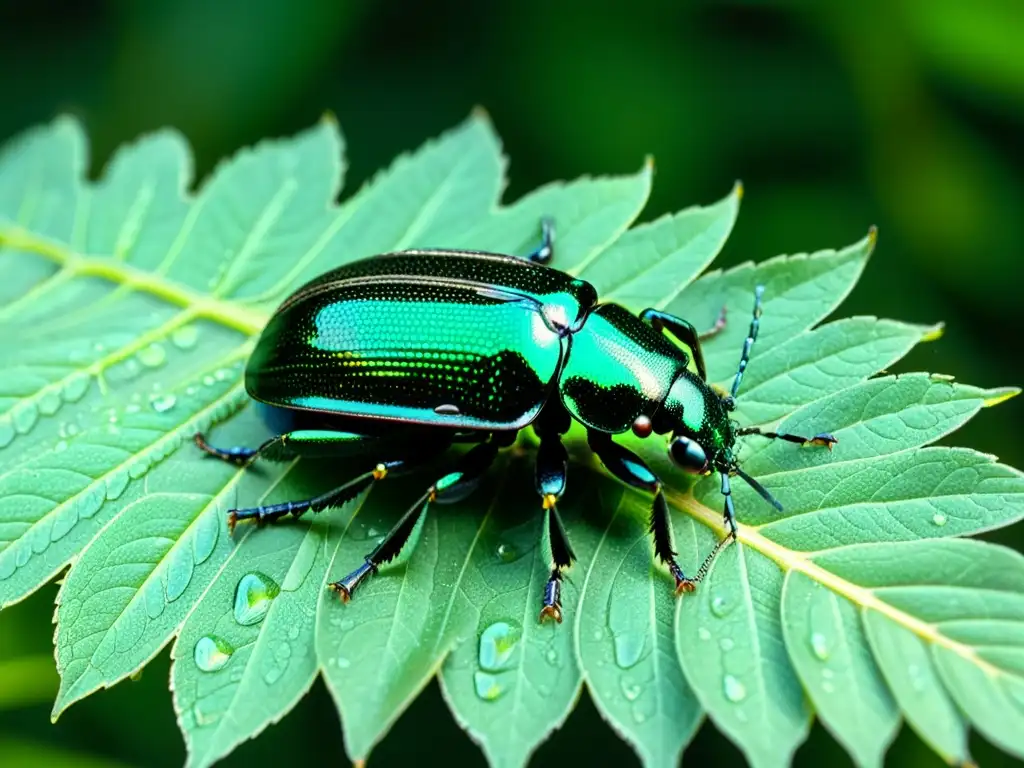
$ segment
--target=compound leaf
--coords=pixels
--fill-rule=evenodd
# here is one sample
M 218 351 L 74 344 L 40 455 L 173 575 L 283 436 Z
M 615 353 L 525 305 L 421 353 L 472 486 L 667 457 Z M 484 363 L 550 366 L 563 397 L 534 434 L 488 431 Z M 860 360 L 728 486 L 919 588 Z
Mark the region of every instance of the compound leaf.
M 71 565 L 58 597 L 55 642 L 61 684 L 53 712 L 138 671 L 172 640 L 174 703 L 193 767 L 210 765 L 287 714 L 320 673 L 339 707 L 349 756 L 362 761 L 435 674 L 453 715 L 495 765 L 520 766 L 562 724 L 585 686 L 603 716 L 649 766 L 674 766 L 706 714 L 758 766 L 787 765 L 817 715 L 859 765 L 879 765 L 902 716 L 947 762 L 966 763 L 968 725 L 1014 755 L 1024 755 L 1024 557 L 1003 548 L 958 538 L 1013 523 L 1024 514 L 1024 482 L 1018 471 L 970 449 L 930 445 L 1017 389 L 984 390 L 925 373 L 871 378 L 941 330 L 862 316 L 820 324 L 852 289 L 875 245 L 875 232 L 845 249 L 777 258 L 698 276 L 721 250 L 739 211 L 740 187 L 717 202 L 632 227 L 650 194 L 651 165 L 631 175 L 553 183 L 502 206 L 505 163 L 492 126 L 479 114 L 385 169 L 338 206 L 344 166 L 342 137 L 330 118 L 292 138 L 263 142 L 223 163 L 193 194 L 189 149 L 174 131 L 157 132 L 119 150 L 96 183 L 86 182 L 87 147 L 79 124 L 67 117 L 30 131 L 0 149 L 0 568 L 0 608 L 22 599 Z M 475 495 L 453 506 L 432 505 L 416 534 L 417 543 L 342 606 L 323 586 L 349 572 L 441 470 L 416 471 L 399 483 L 386 481 L 346 505 L 295 523 L 228 534 L 226 509 L 310 497 L 348 479 L 345 462 L 263 463 L 245 470 L 202 457 L 189 438 L 216 425 L 216 443 L 256 445 L 270 433 L 244 395 L 242 367 L 270 313 L 295 287 L 328 269 L 371 254 L 413 247 L 459 247 L 525 254 L 536 245 L 543 216 L 556 221 L 555 266 L 594 283 L 604 296 L 636 310 L 656 306 L 710 330 L 724 307 L 727 325 L 704 345 L 711 382 L 730 386 L 748 328 L 755 284 L 766 286 L 760 331 L 737 401 L 736 422 L 808 437 L 831 431 L 839 441 L 831 451 L 748 435 L 737 448 L 740 462 L 783 504 L 781 514 L 737 478 L 733 485 L 739 536 L 714 562 L 696 594 L 676 600 L 666 568 L 654 561 L 648 533 L 649 497 L 621 488 L 584 449 L 578 425 L 568 434 L 573 460 L 568 492 L 558 506 L 577 557 L 562 586 L 563 624 L 538 622 L 539 596 L 550 571 L 528 435 L 500 458 Z M 717 477 L 691 484 L 669 464 L 659 441 L 623 437 L 660 475 L 673 511 L 674 547 L 689 574 L 724 533 Z

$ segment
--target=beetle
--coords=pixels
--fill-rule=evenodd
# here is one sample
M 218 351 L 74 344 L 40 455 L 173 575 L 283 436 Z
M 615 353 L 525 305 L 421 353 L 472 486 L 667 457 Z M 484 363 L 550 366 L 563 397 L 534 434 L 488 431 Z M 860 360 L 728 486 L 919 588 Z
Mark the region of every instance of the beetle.
M 476 443 L 424 492 L 355 570 L 330 586 L 346 603 L 366 578 L 400 554 L 429 504 L 458 502 L 472 491 L 501 449 L 512 445 L 521 429 L 532 427 L 538 438 L 535 483 L 545 515 L 550 575 L 544 589 L 539 620 L 562 621 L 561 578 L 576 558 L 556 507 L 566 488 L 569 457 L 561 439 L 575 420 L 585 426 L 589 446 L 612 476 L 653 495 L 650 524 L 655 554 L 674 578 L 676 595 L 693 590 L 723 546 L 738 536 L 729 477 L 737 474 L 778 510 L 783 507 L 737 464 L 736 439 L 747 434 L 831 448 L 837 439 L 827 432 L 808 437 L 739 426 L 729 417 L 760 326 L 764 286 L 755 289 L 753 315 L 730 393 L 709 385 L 700 343 L 724 328 L 724 312 L 712 329 L 701 335 L 689 321 L 652 308 L 635 315 L 617 303 L 601 303 L 592 284 L 548 266 L 554 254 L 554 222 L 544 218 L 540 245 L 525 258 L 479 251 L 420 249 L 382 254 L 347 264 L 313 279 L 287 297 L 270 318 L 245 366 L 245 387 L 275 435 L 258 447 L 216 448 L 197 433 L 194 442 L 208 454 L 244 466 L 259 457 L 279 461 L 300 456 L 362 459 L 366 471 L 316 498 L 228 511 L 229 528 L 246 519 L 262 524 L 343 504 L 373 484 L 438 457 L 456 443 Z M 673 549 L 669 512 L 661 482 L 641 458 L 612 439 L 631 430 L 638 438 L 668 434 L 668 452 L 676 467 L 695 475 L 720 474 L 726 533 L 691 578 L 684 573 Z

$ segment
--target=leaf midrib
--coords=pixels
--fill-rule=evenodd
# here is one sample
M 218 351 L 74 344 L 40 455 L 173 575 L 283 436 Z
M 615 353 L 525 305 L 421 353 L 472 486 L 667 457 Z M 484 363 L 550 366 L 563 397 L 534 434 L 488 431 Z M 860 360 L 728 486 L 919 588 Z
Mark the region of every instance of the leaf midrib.
M 940 632 L 937 626 L 921 620 L 885 602 L 875 595 L 874 591 L 854 584 L 827 570 L 803 554 L 788 549 L 768 539 L 755 528 L 737 523 L 738 540 L 776 563 L 784 573 L 795 571 L 803 574 L 860 607 L 877 611 L 927 642 L 945 648 L 973 664 L 990 677 L 1005 676 L 1004 671 L 979 657 L 970 646 L 953 640 Z M 719 513 L 703 505 L 690 495 L 666 489 L 671 503 L 711 529 L 720 537 L 725 536 L 725 528 Z
M 103 278 L 111 282 L 157 297 L 182 308 L 193 318 L 207 319 L 250 336 L 258 334 L 269 320 L 269 313 L 248 308 L 229 300 L 220 299 L 193 290 L 156 273 L 141 270 L 126 263 L 107 258 L 80 254 L 64 245 L 40 237 L 22 228 L 0 225 L 0 246 L 35 254 L 51 260 L 62 267 L 62 272 Z

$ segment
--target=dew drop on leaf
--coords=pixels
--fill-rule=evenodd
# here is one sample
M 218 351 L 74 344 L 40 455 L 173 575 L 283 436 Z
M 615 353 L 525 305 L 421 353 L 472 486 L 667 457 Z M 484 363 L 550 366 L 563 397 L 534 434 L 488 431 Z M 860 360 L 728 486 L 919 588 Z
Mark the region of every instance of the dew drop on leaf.
M 945 525 L 947 521 L 946 515 L 939 513 L 935 513 L 932 518 L 932 521 L 934 525 L 941 527 Z
M 474 688 L 477 695 L 480 699 L 489 702 L 495 701 L 500 698 L 507 690 L 498 676 L 487 672 L 477 671 L 474 675 Z
M 638 709 L 634 709 L 632 713 L 633 719 L 635 723 L 640 724 L 644 723 L 646 720 L 646 714 L 642 710 Z
M 711 612 L 716 616 L 720 618 L 726 616 L 730 610 L 730 607 L 727 600 L 720 596 L 715 596 L 711 602 Z
M 822 661 L 826 661 L 830 655 L 830 650 L 826 636 L 820 632 L 813 632 L 810 637 L 810 645 L 815 657 Z
M 499 671 L 510 668 L 513 664 L 513 657 L 518 647 L 522 634 L 521 628 L 516 624 L 503 621 L 499 621 L 492 624 L 485 629 L 480 638 L 478 660 L 482 669 L 492 671 Z
M 730 702 L 737 703 L 745 699 L 747 692 L 745 686 L 735 676 L 726 674 L 723 680 L 724 695 Z
M 706 641 L 711 639 L 711 632 L 707 628 L 703 627 L 698 627 L 698 636 L 702 641 Z
M 549 648 L 545 654 L 545 658 L 548 663 L 553 666 L 557 666 L 559 660 L 557 651 L 553 648 Z
M 163 345 L 159 343 L 154 342 L 140 350 L 137 354 L 139 360 L 146 368 L 155 368 L 161 366 L 166 362 L 167 354 Z
M 499 560 L 504 563 L 511 563 L 518 559 L 522 555 L 515 545 L 507 543 L 500 543 L 496 549 L 496 553 Z
M 337 666 L 340 668 L 347 668 L 351 666 L 350 660 L 345 657 L 337 657 L 335 661 Z
M 823 692 L 828 693 L 832 693 L 835 689 L 834 684 L 830 681 L 825 680 L 821 686 Z
M 616 663 L 620 668 L 627 669 L 636 665 L 643 655 L 646 643 L 646 634 L 639 632 L 620 632 L 614 636 L 614 650 Z
M 910 678 L 911 685 L 915 692 L 921 693 L 926 689 L 927 681 L 922 669 L 918 664 L 911 664 L 908 668 L 908 675 Z
M 719 643 L 720 648 L 723 652 L 727 652 L 731 651 L 734 647 L 734 642 L 731 638 L 725 637 L 720 640 Z
M 209 712 L 203 709 L 200 703 L 197 702 L 193 707 L 192 713 L 196 724 L 201 727 L 211 725 L 217 722 L 221 718 L 221 713 L 217 712 Z
M 164 394 L 151 400 L 151 406 L 156 412 L 161 413 L 168 411 L 176 405 L 176 397 L 172 394 Z
M 200 638 L 195 644 L 193 657 L 197 667 L 204 672 L 213 672 L 221 669 L 226 666 L 235 650 L 233 646 L 222 638 L 215 635 L 207 635 Z
M 630 702 L 635 701 L 639 696 L 642 691 L 642 687 L 630 679 L 628 675 L 623 675 L 620 679 L 620 686 L 623 696 Z
M 281 591 L 277 583 L 262 573 L 254 571 L 246 574 L 240 579 L 236 588 L 233 609 L 234 618 L 239 624 L 247 626 L 256 624 L 262 621 L 269 610 L 272 601 Z
M 184 350 L 194 347 L 198 339 L 198 328 L 194 325 L 187 325 L 173 331 L 171 335 L 171 341 L 174 346 Z

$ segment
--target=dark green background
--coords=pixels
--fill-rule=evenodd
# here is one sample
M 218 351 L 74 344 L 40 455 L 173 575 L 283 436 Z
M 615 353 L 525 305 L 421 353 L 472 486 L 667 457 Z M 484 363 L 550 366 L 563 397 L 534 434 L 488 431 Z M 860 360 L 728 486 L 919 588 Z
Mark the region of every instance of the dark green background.
M 657 159 L 655 188 L 644 218 L 721 198 L 739 177 L 747 187 L 738 225 L 718 265 L 849 244 L 876 223 L 881 237 L 865 277 L 840 311 L 948 324 L 944 339 L 917 349 L 896 370 L 929 370 L 982 386 L 1020 385 L 1024 238 L 1024 3 L 1019 1 L 907 0 L 900 2 L 631 2 L 612 10 L 581 0 L 488 3 L 441 0 L 421 4 L 323 0 L 224 2 L 56 2 L 0 0 L 0 140 L 66 110 L 82 118 L 92 139 L 94 174 L 118 143 L 164 125 L 176 126 L 192 141 L 200 176 L 241 145 L 308 127 L 327 109 L 338 115 L 350 149 L 349 189 L 394 157 L 461 121 L 475 104 L 488 109 L 511 159 L 508 201 L 551 179 L 636 171 L 647 152 Z M 0 658 L 35 657 L 33 700 L 13 707 L 0 690 L 0 766 L 33 764 L 178 766 L 185 756 L 168 695 L 166 653 L 135 683 L 125 683 L 75 706 L 53 727 L 47 715 L 56 687 L 51 652 L 53 586 L 0 616 Z M 236 752 L 224 765 L 344 762 L 340 733 L 331 701 L 320 684 L 281 725 Z M 480 754 L 449 720 L 434 685 L 421 697 L 374 754 L 373 764 L 388 765 L 433 754 L 451 761 L 482 764 Z M 534 760 L 536 765 L 637 763 L 585 701 Z M 980 415 L 953 438 L 1020 466 L 1023 397 Z M 690 764 L 743 764 L 738 751 L 706 725 L 686 754 Z M 817 724 L 796 765 L 849 764 L 849 760 Z M 889 753 L 890 765 L 940 765 L 906 728 Z M 975 737 L 974 754 L 983 767 L 1013 762 Z M 1021 528 L 988 536 L 1021 549 Z

